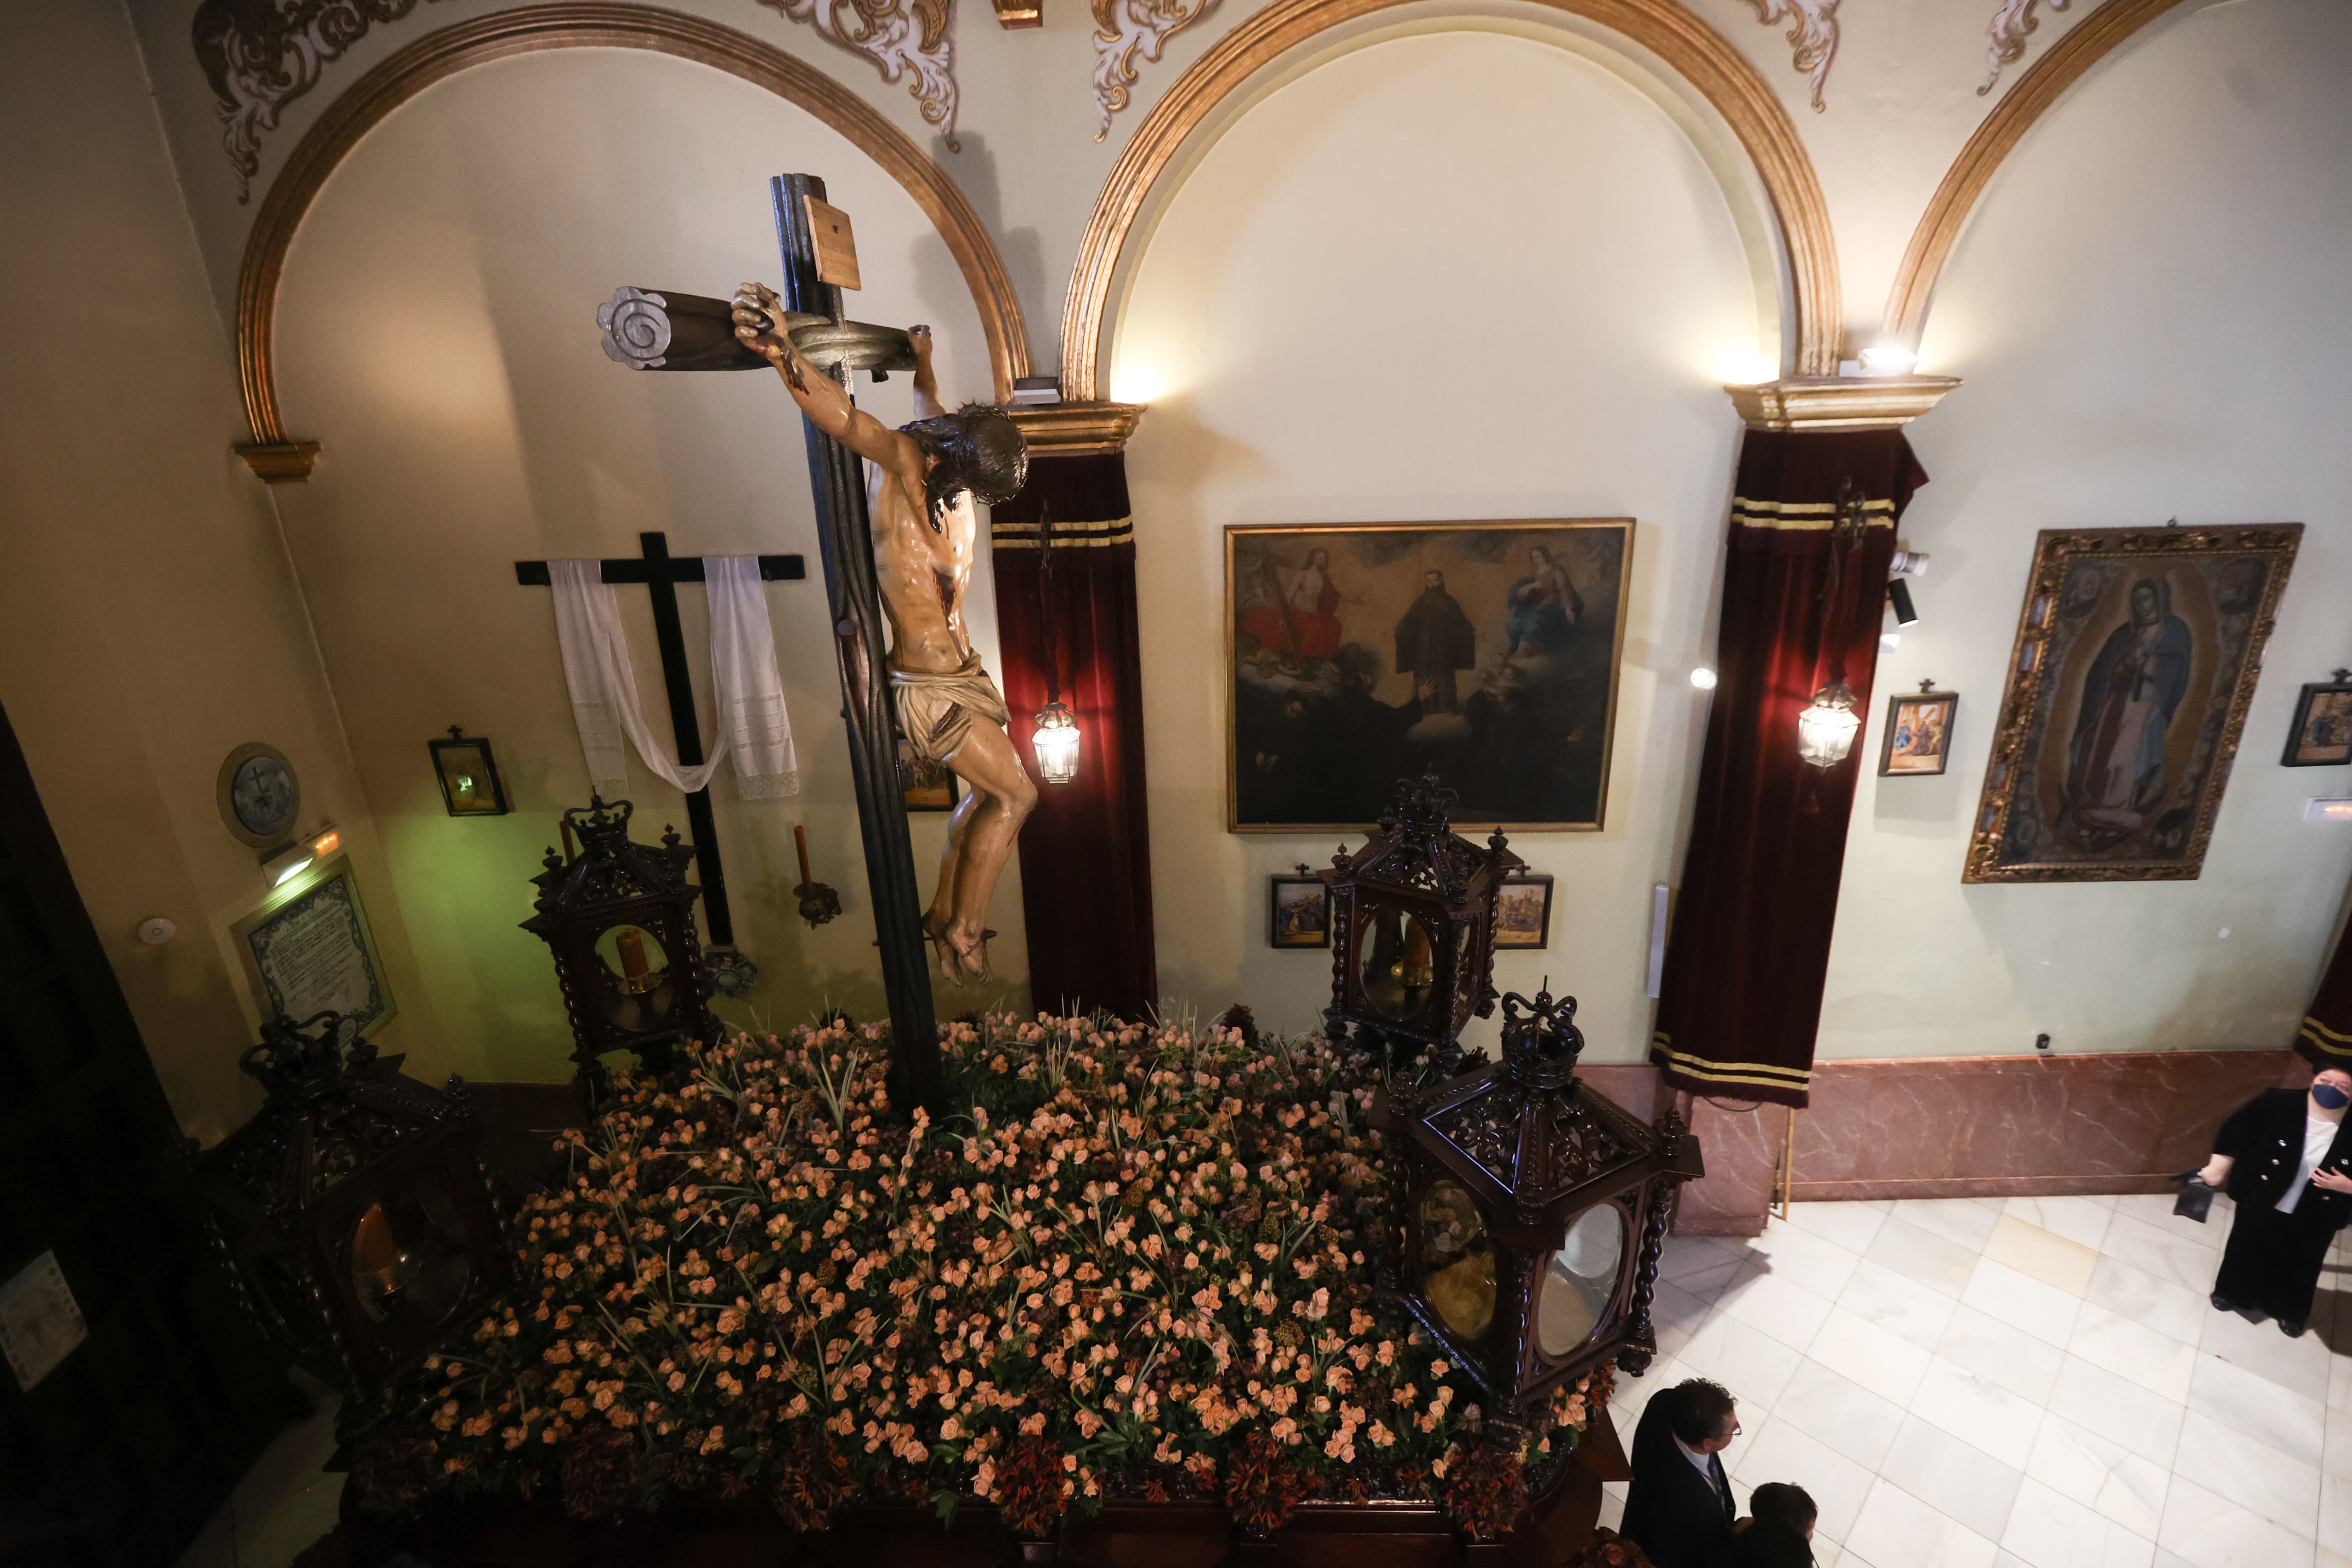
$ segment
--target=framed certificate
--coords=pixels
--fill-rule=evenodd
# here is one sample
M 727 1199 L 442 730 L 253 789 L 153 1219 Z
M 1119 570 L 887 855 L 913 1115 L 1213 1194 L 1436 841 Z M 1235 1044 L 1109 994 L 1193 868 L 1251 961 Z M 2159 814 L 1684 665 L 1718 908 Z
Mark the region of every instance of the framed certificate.
M 286 898 L 274 901 L 233 927 L 257 1001 L 265 1018 L 282 1016 L 299 1022 L 325 1010 L 342 1014 L 358 1034 L 371 1034 L 395 1015 L 395 1005 L 388 988 L 349 859 L 338 858 Z

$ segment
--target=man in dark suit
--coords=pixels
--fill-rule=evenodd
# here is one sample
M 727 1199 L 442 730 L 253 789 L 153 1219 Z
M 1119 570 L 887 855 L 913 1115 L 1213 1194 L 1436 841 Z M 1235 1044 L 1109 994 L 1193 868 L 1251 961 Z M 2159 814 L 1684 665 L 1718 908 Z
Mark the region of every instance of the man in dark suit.
M 1740 1431 L 1733 1398 L 1722 1386 L 1706 1380 L 1692 1380 L 1654 1395 L 1637 1427 L 1630 1462 L 1633 1475 L 1621 1527 L 1622 1534 L 1637 1542 L 1658 1568 L 1706 1568 L 1731 1540 L 1737 1511 L 1728 1479 L 1717 1456 Z

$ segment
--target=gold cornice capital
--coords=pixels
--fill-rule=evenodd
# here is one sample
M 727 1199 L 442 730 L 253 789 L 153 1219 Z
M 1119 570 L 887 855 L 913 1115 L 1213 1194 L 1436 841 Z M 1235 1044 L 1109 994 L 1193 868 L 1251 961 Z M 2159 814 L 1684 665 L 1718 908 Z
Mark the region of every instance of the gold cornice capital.
M 1874 377 L 1788 377 L 1767 383 L 1725 386 L 1744 423 L 1753 430 L 1826 430 L 1899 427 L 1926 414 L 1961 382 L 1957 377 L 1910 375 Z
M 307 481 L 320 450 L 320 443 L 310 440 L 282 440 L 237 444 L 234 449 L 257 477 L 269 485 Z
M 1015 407 L 1008 411 L 1034 455 L 1055 457 L 1121 452 L 1149 405 L 1112 402 L 1075 402 Z

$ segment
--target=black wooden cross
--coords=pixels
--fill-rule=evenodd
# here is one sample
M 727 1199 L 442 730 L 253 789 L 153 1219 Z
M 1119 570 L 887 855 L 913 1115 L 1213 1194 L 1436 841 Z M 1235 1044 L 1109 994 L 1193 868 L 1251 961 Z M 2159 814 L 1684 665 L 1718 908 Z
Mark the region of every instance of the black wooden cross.
M 601 560 L 601 579 L 606 584 L 641 584 L 648 586 L 656 634 L 678 761 L 688 767 L 704 761 L 678 609 L 676 584 L 706 581 L 701 556 L 672 557 L 663 531 L 640 533 L 641 557 Z M 691 841 L 695 847 L 709 946 L 732 949 L 735 942 L 708 788 L 686 795 Z M 800 554 L 760 555 L 760 573 L 764 581 L 799 581 L 806 579 L 804 560 Z M 547 561 L 515 562 L 516 579 L 520 585 L 549 586 L 551 580 Z
M 886 675 L 887 649 L 861 460 L 803 418 L 806 454 L 849 746 L 851 772 L 896 1055 L 911 1100 L 940 1111 L 942 1079 L 922 913 L 898 760 L 894 711 Z M 673 290 L 623 288 L 599 313 L 607 356 L 641 371 L 715 372 L 766 369 L 768 363 L 736 338 L 729 301 Z M 851 329 L 849 338 L 888 332 L 844 321 L 840 286 L 821 277 L 809 201 L 824 202 L 825 185 L 814 175 L 789 174 L 772 178 L 771 190 L 783 273 L 782 295 L 786 310 Z M 708 893 L 717 867 L 707 838 L 708 806 L 688 799 Z M 849 390 L 855 382 L 849 360 L 866 352 L 838 342 L 819 367 Z M 898 344 L 860 360 L 879 381 L 887 360 L 898 369 L 913 363 L 900 333 Z M 646 581 L 655 585 L 657 618 L 670 576 L 619 577 L 613 571 L 637 563 L 608 563 L 605 581 Z M 681 697 L 683 665 L 672 689 L 672 710 L 691 726 L 691 705 Z M 680 728 L 681 759 L 701 753 L 689 728 Z M 713 931 L 720 930 L 722 901 L 713 899 Z

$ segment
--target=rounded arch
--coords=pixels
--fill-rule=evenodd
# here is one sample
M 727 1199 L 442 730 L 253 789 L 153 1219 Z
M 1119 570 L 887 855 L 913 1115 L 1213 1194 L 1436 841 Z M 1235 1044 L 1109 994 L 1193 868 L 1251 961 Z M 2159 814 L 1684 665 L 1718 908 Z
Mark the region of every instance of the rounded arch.
M 1181 74 L 1139 127 L 1107 178 L 1082 238 L 1065 306 L 1061 334 L 1063 393 L 1070 401 L 1097 401 L 1103 394 L 1104 360 L 1113 332 L 1113 289 L 1132 268 L 1139 223 L 1166 200 L 1192 153 L 1236 115 L 1253 90 L 1321 35 L 1415 5 L 1420 0 L 1277 0 L 1236 26 Z M 1751 64 L 1699 17 L 1681 7 L 1629 0 L 1532 0 L 1516 9 L 1589 23 L 1634 45 L 1679 78 L 1735 135 L 1762 189 L 1779 229 L 1780 263 L 1792 303 L 1793 373 L 1802 375 L 1836 374 L 1841 313 L 1837 264 L 1827 205 L 1807 153 L 1780 103 Z M 1444 18 L 1467 25 L 1489 18 L 1454 14 Z
M 1022 309 L 995 244 L 959 188 L 918 145 L 874 109 L 814 68 L 751 36 L 691 16 L 604 0 L 565 0 L 460 23 L 423 37 L 378 64 L 335 100 L 299 142 L 262 202 L 246 246 L 236 294 L 236 329 L 241 384 L 257 453 L 247 455 L 266 479 L 305 478 L 315 444 L 288 441 L 277 401 L 274 346 L 276 303 L 286 259 L 298 229 L 334 169 L 377 124 L 426 88 L 471 67 L 521 54 L 575 47 L 640 49 L 706 64 L 794 103 L 866 153 L 907 191 L 938 230 L 965 279 L 982 321 L 997 397 L 1010 399 L 1013 380 L 1031 372 Z
M 2185 0 L 2108 0 L 2059 40 L 2022 75 L 1966 142 L 1932 196 L 1899 264 L 1882 320 L 1882 340 L 1916 352 L 1919 345 L 1936 284 L 1944 265 L 1997 169 L 2059 97 L 2100 61 L 2144 28 L 2183 5 Z

